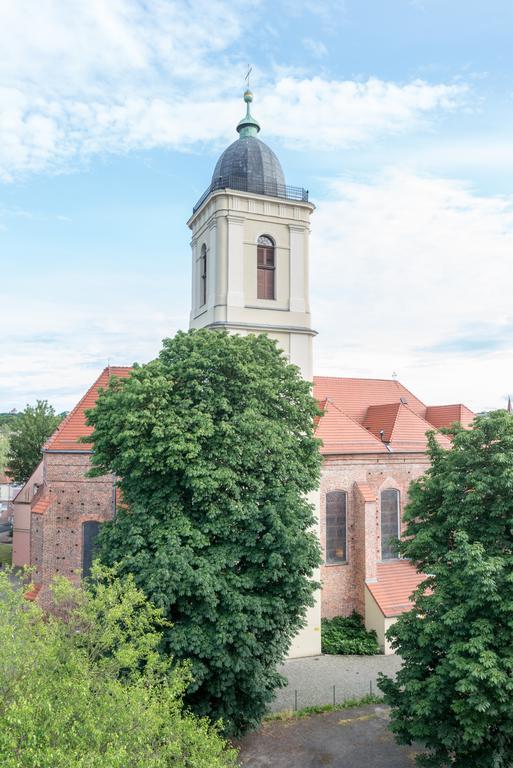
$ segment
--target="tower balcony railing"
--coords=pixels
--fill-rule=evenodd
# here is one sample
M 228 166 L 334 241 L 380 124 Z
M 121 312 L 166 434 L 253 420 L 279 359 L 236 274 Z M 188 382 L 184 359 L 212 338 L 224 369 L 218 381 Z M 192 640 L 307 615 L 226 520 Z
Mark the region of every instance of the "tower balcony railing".
M 193 214 L 197 211 L 212 192 L 227 189 L 258 194 L 273 197 L 281 198 L 295 201 L 308 202 L 308 191 L 300 187 L 279 184 L 275 182 L 253 180 L 243 177 L 231 176 L 222 176 L 212 180 L 210 184 L 193 208 Z

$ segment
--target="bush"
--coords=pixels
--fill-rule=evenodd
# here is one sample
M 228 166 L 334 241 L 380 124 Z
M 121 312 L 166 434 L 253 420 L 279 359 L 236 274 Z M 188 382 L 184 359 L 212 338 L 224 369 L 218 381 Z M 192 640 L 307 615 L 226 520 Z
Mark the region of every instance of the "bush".
M 367 631 L 364 625 L 363 619 L 358 613 L 354 612 L 350 617 L 339 616 L 332 619 L 322 619 L 321 625 L 322 633 L 322 652 L 328 654 L 355 655 L 372 655 L 380 653 L 375 630 Z
M 0 543 L 0 568 L 3 566 L 10 566 L 12 558 L 12 545 L 5 543 Z
M 174 669 L 162 662 L 159 652 L 161 617 L 130 579 L 121 581 L 108 575 L 86 592 L 62 581 L 55 584 L 54 601 L 49 614 L 24 599 L 22 585 L 14 586 L 7 571 L 0 573 L 0 761 L 2 768 L 144 768 L 236 768 L 235 752 L 228 748 L 206 719 L 197 718 L 182 710 L 182 696 L 188 681 L 187 668 Z

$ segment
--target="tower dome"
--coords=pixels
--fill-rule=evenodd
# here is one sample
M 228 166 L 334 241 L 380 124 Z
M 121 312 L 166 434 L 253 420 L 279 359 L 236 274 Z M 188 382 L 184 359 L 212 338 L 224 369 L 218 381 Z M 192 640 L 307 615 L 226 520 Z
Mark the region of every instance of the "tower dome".
M 260 194 L 282 196 L 285 191 L 285 179 L 281 165 L 276 155 L 267 145 L 257 138 L 260 126 L 250 113 L 250 104 L 254 98 L 250 90 L 246 90 L 244 97 L 247 107 L 246 114 L 237 125 L 239 136 L 222 154 L 216 164 L 212 178 L 212 189 L 228 188 Z

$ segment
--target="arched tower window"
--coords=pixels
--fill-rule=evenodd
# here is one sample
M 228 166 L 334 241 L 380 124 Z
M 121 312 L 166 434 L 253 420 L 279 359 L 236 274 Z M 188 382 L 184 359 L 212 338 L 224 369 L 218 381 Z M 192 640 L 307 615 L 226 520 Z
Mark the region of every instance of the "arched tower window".
M 400 536 L 400 492 L 396 489 L 386 489 L 381 492 L 381 560 L 393 559 L 397 557 L 395 545 Z
M 207 251 L 206 246 L 204 243 L 201 248 L 200 263 L 200 306 L 205 305 L 207 300 Z
M 347 562 L 347 494 L 343 491 L 333 491 L 326 494 L 326 564 L 335 564 Z
M 266 235 L 262 235 L 258 238 L 257 245 L 257 299 L 275 299 L 275 245 L 272 239 Z

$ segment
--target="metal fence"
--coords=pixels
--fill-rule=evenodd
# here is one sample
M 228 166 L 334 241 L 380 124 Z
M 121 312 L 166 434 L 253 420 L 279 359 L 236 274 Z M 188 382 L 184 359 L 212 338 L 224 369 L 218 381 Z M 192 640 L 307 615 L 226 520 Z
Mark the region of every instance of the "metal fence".
M 229 176 L 224 176 L 214 179 L 193 208 L 193 212 L 196 212 L 211 193 L 218 190 L 226 189 L 247 192 L 296 201 L 308 202 L 308 191 L 300 187 L 279 184 L 275 182 L 266 182 L 255 179 L 251 179 L 231 175 Z
M 382 697 L 382 693 L 378 687 L 376 679 L 370 679 L 367 686 L 363 685 L 358 692 L 353 690 L 349 693 L 344 685 L 340 685 L 334 684 L 326 688 L 322 693 L 318 690 L 313 697 L 311 689 L 291 688 L 287 688 L 280 692 L 279 701 L 274 704 L 270 709 L 275 712 L 292 710 L 297 711 L 304 708 L 330 705 L 334 706 L 342 704 L 349 701 L 358 701 L 368 696 Z

